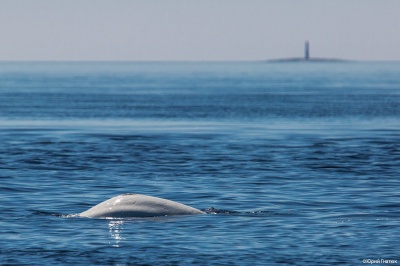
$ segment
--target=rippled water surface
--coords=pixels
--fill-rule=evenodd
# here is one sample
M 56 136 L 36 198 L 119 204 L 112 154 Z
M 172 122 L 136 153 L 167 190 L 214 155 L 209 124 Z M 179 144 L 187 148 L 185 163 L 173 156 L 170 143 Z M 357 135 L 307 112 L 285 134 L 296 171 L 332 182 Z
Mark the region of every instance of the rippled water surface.
M 19 62 L 15 63 L 0 63 L 0 193 L 1 197 L 0 242 L 0 265 L 362 265 L 364 259 L 388 259 L 400 261 L 400 94 L 400 63 L 394 63 L 160 63 L 45 63 Z M 77 214 L 104 200 L 123 193 L 138 193 L 174 200 L 203 210 L 215 208 L 215 214 L 137 219 L 96 219 L 69 217 L 65 214 Z

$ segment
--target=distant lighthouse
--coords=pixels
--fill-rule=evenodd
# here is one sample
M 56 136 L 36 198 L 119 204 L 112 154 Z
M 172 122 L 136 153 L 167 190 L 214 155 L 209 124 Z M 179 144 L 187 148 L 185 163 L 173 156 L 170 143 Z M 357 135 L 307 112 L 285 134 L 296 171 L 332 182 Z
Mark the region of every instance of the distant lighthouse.
M 307 61 L 310 59 L 309 48 L 309 43 L 307 40 L 305 43 L 305 53 L 304 60 Z

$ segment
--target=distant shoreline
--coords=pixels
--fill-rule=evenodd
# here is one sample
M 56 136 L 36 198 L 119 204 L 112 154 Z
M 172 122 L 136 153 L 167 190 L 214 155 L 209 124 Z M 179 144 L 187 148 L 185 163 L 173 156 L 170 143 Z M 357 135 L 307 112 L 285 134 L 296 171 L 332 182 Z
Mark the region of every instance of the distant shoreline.
M 312 58 L 306 59 L 301 57 L 297 57 L 295 58 L 287 58 L 273 59 L 265 60 L 265 62 L 304 62 L 306 63 L 311 62 L 309 63 L 318 62 L 356 62 L 356 60 L 352 60 L 333 58 Z

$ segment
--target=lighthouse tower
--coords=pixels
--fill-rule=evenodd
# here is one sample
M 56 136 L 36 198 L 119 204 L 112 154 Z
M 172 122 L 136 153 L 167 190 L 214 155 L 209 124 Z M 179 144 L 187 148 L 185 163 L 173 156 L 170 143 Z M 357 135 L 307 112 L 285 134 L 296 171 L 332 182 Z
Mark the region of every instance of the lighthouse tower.
M 307 61 L 310 59 L 309 48 L 309 43 L 307 40 L 305 43 L 305 53 L 304 60 Z

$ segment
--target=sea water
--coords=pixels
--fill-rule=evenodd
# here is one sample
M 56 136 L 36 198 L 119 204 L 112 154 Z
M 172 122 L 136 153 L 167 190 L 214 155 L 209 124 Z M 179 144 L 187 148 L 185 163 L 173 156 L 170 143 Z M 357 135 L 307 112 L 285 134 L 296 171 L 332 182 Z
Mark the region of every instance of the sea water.
M 285 63 L 245 62 L 2 62 L 0 66 L 0 265 L 340 265 L 360 265 L 385 260 L 393 264 L 400 262 L 400 63 L 387 62 Z M 134 219 L 96 219 L 69 217 L 112 197 L 124 193 L 139 193 L 173 200 L 210 212 L 206 215 Z

